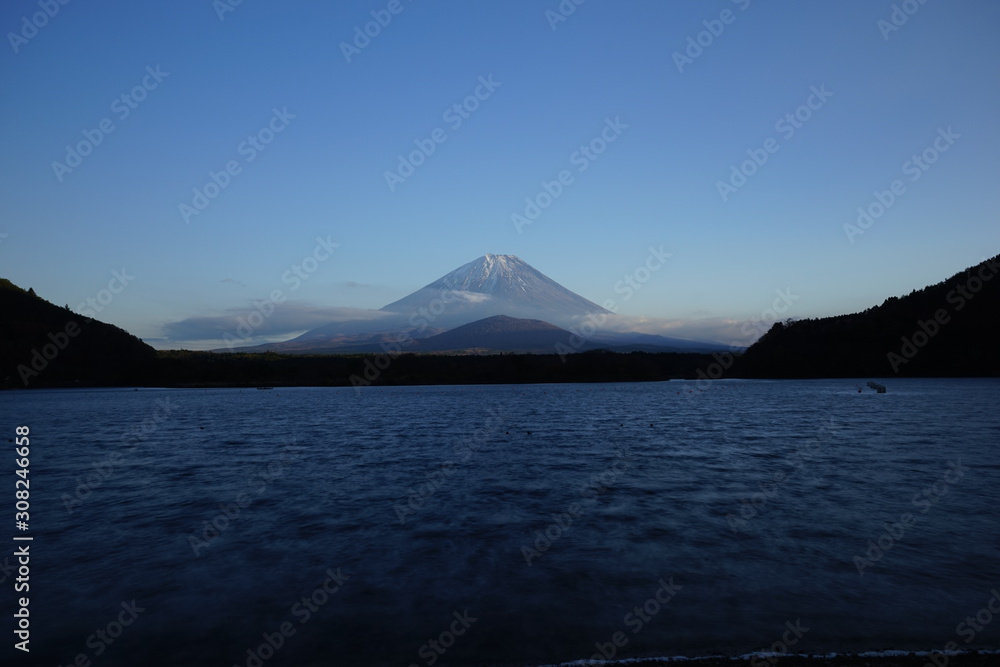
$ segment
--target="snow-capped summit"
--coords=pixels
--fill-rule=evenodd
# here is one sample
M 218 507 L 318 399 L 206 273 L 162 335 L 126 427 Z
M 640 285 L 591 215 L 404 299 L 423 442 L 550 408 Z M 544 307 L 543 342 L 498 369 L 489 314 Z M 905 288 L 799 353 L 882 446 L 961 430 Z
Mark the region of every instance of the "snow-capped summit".
M 531 280 L 525 278 L 535 274 L 542 275 L 521 259 L 513 255 L 503 255 L 487 254 L 460 267 L 427 286 L 429 288 L 436 288 L 440 287 L 491 294 L 503 292 L 525 293 L 530 290 Z
M 534 316 L 547 321 L 567 322 L 590 313 L 605 313 L 609 311 L 567 289 L 514 255 L 487 254 L 454 270 L 404 298 L 385 306 L 381 310 L 410 315 L 435 306 L 430 312 L 450 319 L 449 314 L 468 321 L 498 315 L 521 317 Z

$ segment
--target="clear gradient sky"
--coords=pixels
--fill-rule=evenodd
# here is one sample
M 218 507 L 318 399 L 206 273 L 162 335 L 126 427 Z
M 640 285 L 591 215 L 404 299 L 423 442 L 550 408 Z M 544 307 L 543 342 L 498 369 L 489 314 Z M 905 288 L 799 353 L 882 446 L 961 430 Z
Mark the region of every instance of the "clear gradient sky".
M 587 0 L 562 17 L 558 0 L 289 2 L 186 0 L 171 3 L 8 0 L 0 4 L 2 95 L 0 111 L 0 276 L 73 309 L 100 294 L 124 267 L 128 284 L 97 315 L 160 347 L 220 347 L 197 323 L 236 317 L 279 288 L 287 299 L 268 326 L 272 340 L 290 336 L 348 308 L 380 308 L 484 253 L 514 254 L 584 297 L 600 303 L 659 246 L 672 258 L 620 308 L 624 315 L 650 318 L 645 327 L 675 336 L 742 342 L 738 325 L 772 305 L 777 289 L 797 296 L 786 316 L 805 318 L 852 312 L 937 281 L 1000 251 L 998 160 L 1000 153 L 1000 4 L 987 0 L 768 2 L 753 0 L 689 2 Z M 566 169 L 568 183 L 532 223 L 518 227 L 511 219 Z M 844 232 L 896 179 L 898 196 L 860 235 Z M 297 285 L 285 272 L 314 254 L 318 237 L 340 245 Z M 180 204 L 195 207 L 195 194 L 228 166 L 235 172 L 202 210 L 185 216 Z M 435 149 L 403 182 L 385 178 L 418 143 Z M 730 176 L 751 155 L 768 158 L 743 182 Z M 576 152 L 603 134 L 614 139 L 594 160 Z M 368 41 L 354 39 L 367 23 L 389 17 Z M 87 155 L 77 162 L 66 150 L 81 143 Z M 928 149 L 934 164 L 907 164 Z M 462 113 L 448 110 L 479 92 Z M 719 181 L 740 185 L 721 194 Z

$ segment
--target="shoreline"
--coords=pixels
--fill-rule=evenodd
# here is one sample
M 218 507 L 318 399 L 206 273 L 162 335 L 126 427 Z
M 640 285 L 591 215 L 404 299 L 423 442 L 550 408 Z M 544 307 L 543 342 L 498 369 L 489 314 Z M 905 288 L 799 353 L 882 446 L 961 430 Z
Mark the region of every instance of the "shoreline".
M 583 659 L 553 664 L 541 665 L 536 667 L 584 667 L 590 665 L 628 665 L 632 667 L 677 667 L 682 664 L 694 667 L 903 667 L 988 667 L 1000 665 L 1000 649 L 949 650 L 928 650 L 910 651 L 894 650 L 815 654 L 783 654 L 758 652 L 734 656 L 717 655 L 700 657 L 677 656 L 669 657 L 627 658 L 600 660 Z
M 96 389 L 149 390 L 194 389 L 251 389 L 350 388 L 361 390 L 369 388 L 464 386 L 549 385 L 584 384 L 652 384 L 668 382 L 697 382 L 708 383 L 708 387 L 695 389 L 691 391 L 710 391 L 711 385 L 720 382 L 842 381 L 850 383 L 864 382 L 867 378 L 835 377 L 782 378 L 741 377 L 729 376 L 713 379 L 674 376 L 655 378 L 536 379 L 513 378 L 500 380 L 469 378 L 418 381 L 414 380 L 372 383 L 366 386 L 343 381 L 335 382 L 330 381 L 307 383 L 273 381 L 269 383 L 210 381 L 128 383 L 74 383 L 66 382 L 39 384 L 32 386 L 0 386 L 0 392 L 12 391 Z M 982 375 L 978 376 L 908 376 L 897 378 L 875 377 L 880 380 L 1000 380 L 1000 376 Z M 879 393 L 867 387 L 862 393 L 870 394 Z

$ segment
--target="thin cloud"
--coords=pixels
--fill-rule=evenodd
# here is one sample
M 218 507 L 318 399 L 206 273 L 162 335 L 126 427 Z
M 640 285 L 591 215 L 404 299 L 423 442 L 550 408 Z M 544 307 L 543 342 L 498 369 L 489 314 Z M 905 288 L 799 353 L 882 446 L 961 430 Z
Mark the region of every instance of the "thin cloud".
M 269 301 L 259 301 L 259 307 L 252 302 L 241 308 L 231 308 L 216 314 L 190 317 L 164 324 L 162 333 L 165 341 L 178 343 L 192 341 L 221 341 L 226 334 L 242 338 L 241 332 L 251 331 L 253 340 L 259 339 L 279 340 L 317 327 L 339 323 L 359 324 L 366 323 L 376 326 L 390 318 L 390 314 L 369 309 L 320 307 L 304 302 L 287 302 L 275 304 Z
M 725 318 L 676 319 L 639 316 L 609 315 L 599 329 L 621 333 L 633 332 L 695 341 L 714 342 L 745 347 L 751 344 L 771 327 L 773 323 Z

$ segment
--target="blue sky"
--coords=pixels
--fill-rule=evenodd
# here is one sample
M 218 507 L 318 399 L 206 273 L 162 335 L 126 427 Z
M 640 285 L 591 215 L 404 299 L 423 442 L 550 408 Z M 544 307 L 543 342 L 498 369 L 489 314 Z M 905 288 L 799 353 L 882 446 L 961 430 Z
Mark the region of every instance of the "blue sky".
M 779 289 L 797 296 L 786 316 L 813 317 L 856 311 L 935 282 L 998 252 L 1000 60 L 1000 5 L 989 1 L 677 2 L 587 0 L 562 17 L 557 0 L 480 3 L 426 0 L 280 3 L 248 0 L 224 12 L 225 1 L 69 3 L 42 17 L 46 2 L 11 0 L 0 5 L 1 52 L 0 274 L 54 302 L 74 307 L 100 294 L 124 267 L 127 284 L 97 314 L 160 347 L 218 347 L 218 339 L 196 323 L 236 317 L 279 288 L 285 298 L 268 326 L 271 339 L 285 338 L 348 309 L 380 308 L 484 253 L 515 254 L 570 289 L 600 304 L 661 245 L 672 258 L 621 306 L 621 313 L 669 335 L 747 343 L 738 326 L 771 306 Z M 565 169 L 572 179 L 530 225 L 511 221 Z M 899 195 L 860 234 L 844 230 L 850 225 L 898 180 Z M 390 186 L 385 176 L 422 143 L 435 148 L 411 174 Z M 213 174 L 224 185 L 198 214 L 183 215 Z M 723 197 L 719 185 L 754 154 L 763 164 L 745 166 L 751 175 Z M 344 49 L 377 17 L 392 17 L 362 48 Z M 580 147 L 597 143 L 609 123 L 618 127 L 600 155 L 581 159 Z M 297 281 L 286 272 L 319 255 L 312 272 Z M 88 154 L 76 163 L 66 150 L 81 143 Z M 933 164 L 906 164 L 927 150 Z M 319 238 L 339 246 L 315 255 Z M 447 110 L 466 102 L 465 118 Z M 785 114 L 800 114 L 791 133 Z

